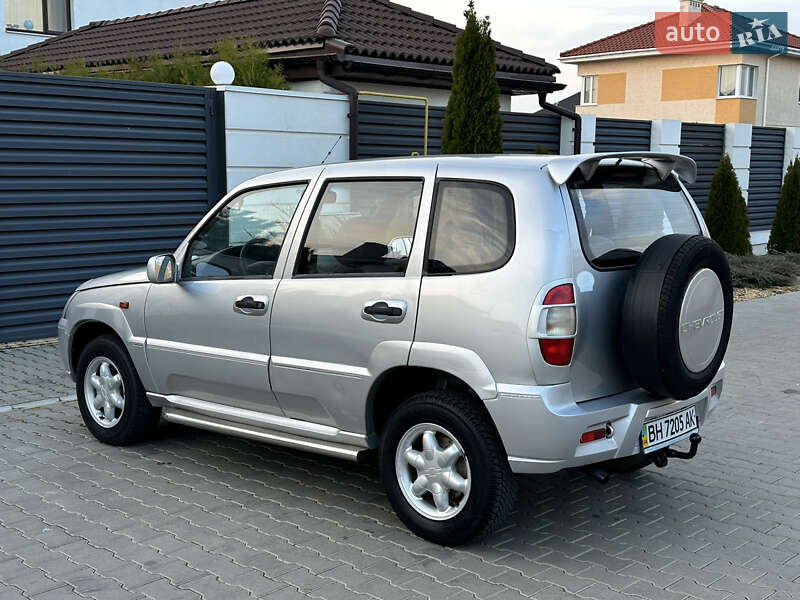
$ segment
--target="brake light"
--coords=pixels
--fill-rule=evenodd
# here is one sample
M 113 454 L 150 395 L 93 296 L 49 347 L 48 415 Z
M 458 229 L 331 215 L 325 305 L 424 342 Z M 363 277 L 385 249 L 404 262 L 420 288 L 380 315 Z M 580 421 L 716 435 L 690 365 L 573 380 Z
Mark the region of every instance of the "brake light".
M 543 319 L 540 323 L 540 331 L 544 334 L 539 340 L 540 351 L 544 360 L 549 364 L 557 366 L 570 365 L 574 346 L 574 336 L 576 332 L 576 314 L 574 290 L 572 284 L 561 284 L 548 291 L 544 298 L 542 313 Z

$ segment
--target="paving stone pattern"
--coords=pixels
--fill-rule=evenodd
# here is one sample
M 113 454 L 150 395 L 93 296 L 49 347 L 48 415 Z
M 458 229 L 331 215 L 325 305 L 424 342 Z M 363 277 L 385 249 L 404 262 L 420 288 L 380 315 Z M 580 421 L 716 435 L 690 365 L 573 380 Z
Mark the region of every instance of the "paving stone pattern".
M 489 540 L 457 549 L 442 548 L 410 535 L 390 510 L 374 465 L 361 466 L 173 426 L 164 428 L 157 440 L 136 447 L 116 448 L 97 443 L 83 426 L 74 401 L 33 408 L 14 408 L 0 413 L 0 600 L 18 598 L 172 599 L 305 598 L 344 599 L 491 598 L 584 599 L 800 599 L 800 416 L 800 368 L 798 364 L 800 293 L 738 304 L 722 404 L 702 431 L 704 439 L 697 458 L 614 478 L 605 487 L 578 471 L 522 479 L 520 505 L 508 525 Z M 0 393 L 5 407 L 66 396 L 74 392 L 61 374 L 54 345 L 0 349 Z

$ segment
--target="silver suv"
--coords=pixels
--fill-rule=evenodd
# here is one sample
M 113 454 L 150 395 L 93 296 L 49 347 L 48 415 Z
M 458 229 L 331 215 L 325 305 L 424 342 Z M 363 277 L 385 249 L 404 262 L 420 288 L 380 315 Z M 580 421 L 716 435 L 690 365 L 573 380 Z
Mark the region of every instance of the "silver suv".
M 458 544 L 491 531 L 504 520 L 515 502 L 515 473 L 537 474 L 590 465 L 597 476 L 693 456 L 700 441 L 698 430 L 719 399 L 732 314 L 732 289 L 726 257 L 708 235 L 703 219 L 680 180 L 693 181 L 697 167 L 689 158 L 652 152 L 552 157 L 530 156 L 432 157 L 353 162 L 290 170 L 258 177 L 237 187 L 206 215 L 173 253 L 151 258 L 146 268 L 100 277 L 81 285 L 66 305 L 59 326 L 61 355 L 77 386 L 80 410 L 87 427 L 102 442 L 124 446 L 145 439 L 162 420 L 356 461 L 376 450 L 387 495 L 401 520 L 419 536 L 444 544 Z M 681 452 L 668 447 L 688 437 L 692 450 Z

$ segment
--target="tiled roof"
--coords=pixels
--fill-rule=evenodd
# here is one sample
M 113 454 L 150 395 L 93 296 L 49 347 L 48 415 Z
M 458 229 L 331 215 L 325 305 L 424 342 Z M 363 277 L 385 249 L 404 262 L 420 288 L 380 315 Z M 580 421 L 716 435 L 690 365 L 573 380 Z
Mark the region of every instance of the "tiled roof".
M 655 20 L 646 23 L 560 53 L 560 57 L 565 58 L 615 52 L 655 49 Z M 800 49 L 800 36 L 788 33 L 788 46 Z M 705 3 L 701 9 L 705 12 L 715 12 L 724 11 L 725 9 Z
M 29 67 L 35 58 L 51 68 L 59 68 L 71 60 L 84 59 L 88 66 L 104 66 L 125 63 L 132 55 L 143 59 L 155 53 L 169 56 L 178 47 L 188 51 L 211 53 L 219 40 L 229 38 L 249 38 L 259 44 L 272 48 L 318 43 L 333 38 L 344 42 L 348 53 L 356 55 L 444 65 L 452 65 L 456 37 L 461 29 L 387 0 L 224 0 L 116 20 L 97 22 L 3 56 L 3 68 L 22 69 Z M 558 68 L 536 57 L 497 43 L 497 70 L 513 73 L 551 75 L 559 72 Z

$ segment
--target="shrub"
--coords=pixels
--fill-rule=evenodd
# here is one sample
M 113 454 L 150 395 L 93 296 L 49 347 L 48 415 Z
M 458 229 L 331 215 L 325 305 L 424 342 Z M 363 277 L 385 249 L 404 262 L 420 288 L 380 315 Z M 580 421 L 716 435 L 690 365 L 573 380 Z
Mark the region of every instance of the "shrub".
M 453 84 L 445 115 L 441 150 L 443 154 L 470 153 L 502 153 L 503 149 L 499 96 L 499 86 L 496 79 L 496 49 L 491 37 L 489 17 L 478 20 L 472 0 L 465 11 L 466 27 L 457 37 L 453 71 Z
M 800 158 L 795 158 L 788 168 L 784 179 L 780 197 L 768 244 L 768 251 L 772 253 L 789 252 L 800 252 Z
M 772 287 L 797 285 L 800 281 L 800 254 L 789 254 L 754 256 L 742 256 L 729 254 L 728 259 L 731 269 L 731 273 L 734 287 L 741 288 L 745 287 L 762 289 Z
M 727 252 L 738 255 L 749 255 L 753 252 L 749 239 L 749 219 L 747 213 L 747 208 L 734 170 L 729 155 L 724 155 L 712 181 L 705 218 L 711 236 Z
M 245 86 L 278 89 L 289 89 L 289 84 L 284 77 L 282 65 L 270 65 L 270 58 L 268 52 L 255 44 L 252 40 L 246 39 L 239 42 L 230 39 L 218 42 L 216 49 L 220 60 L 227 61 L 233 66 L 235 73 L 235 84 Z

